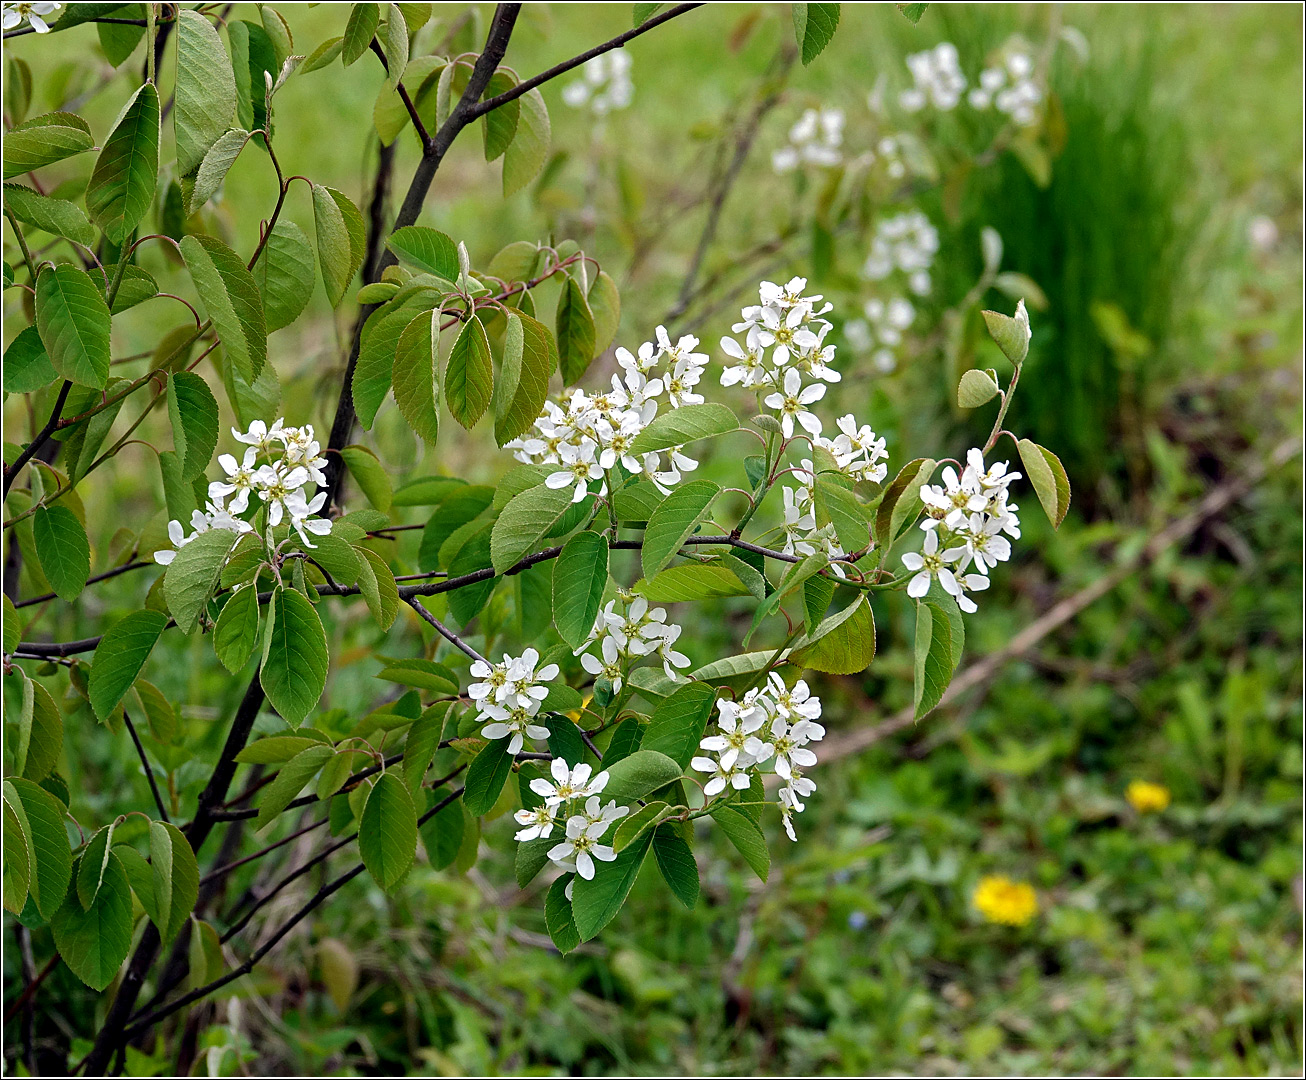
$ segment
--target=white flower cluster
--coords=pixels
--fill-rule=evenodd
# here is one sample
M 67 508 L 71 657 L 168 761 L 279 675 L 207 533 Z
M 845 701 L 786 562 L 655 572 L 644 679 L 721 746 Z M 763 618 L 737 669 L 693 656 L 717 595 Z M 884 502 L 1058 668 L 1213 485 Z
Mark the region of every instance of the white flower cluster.
M 939 249 L 939 232 L 922 211 L 911 210 L 878 221 L 870 252 L 863 267 L 863 275 L 872 280 L 884 280 L 896 271 L 906 274 L 909 290 L 917 296 L 928 295 L 932 287 L 930 268 Z
M 573 872 L 588 881 L 595 876 L 595 860 L 611 863 L 616 857 L 613 847 L 599 842 L 610 826 L 630 813 L 630 806 L 619 806 L 613 799 L 603 806 L 599 797 L 610 777 L 606 770 L 592 776 L 591 766 L 582 762 L 571 767 L 562 758 L 556 758 L 549 764 L 553 782 L 541 777 L 531 780 L 530 790 L 544 800 L 537 806 L 516 811 L 514 818 L 521 827 L 514 836 L 520 842 L 550 838 L 558 823 L 563 823 L 564 840 L 549 849 L 548 858 L 564 870 Z M 571 897 L 570 884 L 566 896 Z
M 740 701 L 718 700 L 717 732 L 704 737 L 698 746 L 710 755 L 695 756 L 690 767 L 709 776 L 703 790 L 708 800 L 730 789 L 741 791 L 749 789 L 754 771 L 770 761 L 772 770 L 786 782 L 777 793 L 785 829 L 791 840 L 797 839 L 790 817 L 806 808 L 804 801 L 815 789 L 815 784 L 802 771 L 815 765 L 818 758 L 808 745 L 824 738 L 825 728 L 817 722 L 823 711 L 820 700 L 800 678 L 790 690 L 778 673 L 772 672 L 763 687 L 750 689 Z
M 903 156 L 901 142 L 897 136 L 887 135 L 880 138 L 876 145 L 872 160 L 877 161 L 884 172 L 891 180 L 900 180 L 906 175 L 907 167 Z
M 507 753 L 514 755 L 521 751 L 525 739 L 543 740 L 549 737 L 548 728 L 536 722 L 541 705 L 548 695 L 548 689 L 544 684 L 557 677 L 560 668 L 554 663 L 535 671 L 540 657 L 535 648 L 527 648 L 521 656 L 515 657 L 505 654 L 501 664 L 477 659 L 469 669 L 472 677 L 481 681 L 469 685 L 468 694 L 478 709 L 477 722 L 487 721 L 481 731 L 483 738 L 494 740 L 510 737 Z
M 680 680 L 679 670 L 689 666 L 689 658 L 674 648 L 682 632 L 681 625 L 666 622 L 666 610 L 661 607 L 650 608 L 646 597 L 622 590 L 618 600 L 610 601 L 599 613 L 579 656 L 582 666 L 590 675 L 608 680 L 614 694 L 620 693 L 633 663 L 644 657 L 656 654 L 662 662 L 666 676 L 673 680 Z M 623 611 L 616 610 L 620 603 Z M 589 651 L 593 645 L 597 652 Z
M 839 382 L 841 374 L 831 366 L 837 347 L 824 341 L 833 324 L 821 317 L 832 309 L 820 295 L 802 296 L 807 279 L 793 278 L 783 286 L 763 281 L 759 290 L 760 304 L 744 308 L 733 330 L 745 335 L 743 343 L 731 337 L 721 338 L 721 348 L 734 363 L 726 367 L 720 378 L 723 386 L 740 385 L 766 394 L 762 405 L 776 412 L 784 439 L 793 438 L 796 426 L 804 430 L 813 447 L 829 451 L 839 472 L 850 479 L 878 482 L 885 477 L 885 441 L 849 413 L 836 421 L 840 434 L 832 440 L 822 436 L 823 422 L 809 408 L 824 396 L 827 383 Z M 803 459 L 800 468 L 791 471 L 798 487 L 783 486 L 785 553 L 807 555 L 823 550 L 832 561 L 847 556 L 837 543 L 832 525 L 816 528 L 815 499 L 816 470 L 811 460 Z M 844 573 L 837 562 L 832 565 L 835 573 Z M 804 376 L 817 380 L 804 385 Z
M 873 352 L 872 363 L 882 373 L 892 372 L 897 364 L 896 348 L 902 343 L 904 332 L 909 329 L 915 318 L 915 309 L 906 297 L 892 297 L 886 302 L 878 298 L 866 300 L 863 310 L 865 318 L 853 319 L 844 324 L 843 331 L 849 343 L 856 351 L 864 353 Z
M 950 465 L 942 471 L 943 485 L 923 485 L 920 494 L 927 515 L 920 525 L 926 534 L 922 553 L 904 553 L 903 564 L 913 574 L 906 592 L 916 598 L 925 595 L 934 579 L 955 598 L 962 610 L 971 613 L 978 609 L 967 593 L 988 589 L 990 569 L 1009 559 L 1012 549 L 1007 537 L 1020 538 L 1018 507 L 1008 502 L 1010 483 L 1022 474 L 1008 470 L 1006 461 L 986 468 L 981 449 L 971 448 L 960 477 Z M 968 572 L 973 565 L 980 573 Z
M 286 427 L 281 417 L 269 428 L 264 421 L 255 420 L 245 433 L 232 428 L 234 438 L 247 446 L 242 461 L 227 453 L 217 459 L 227 479 L 209 483 L 206 508 L 192 512 L 191 535 L 186 537 L 181 521 L 171 520 L 167 529 L 175 550 L 179 549 L 203 532 L 220 528 L 243 534 L 254 531 L 253 525 L 239 516 L 248 510 L 252 494 L 266 507 L 266 524 L 271 529 L 286 521 L 307 548 L 314 548 L 308 534 L 323 536 L 331 531 L 331 521 L 315 516 L 325 503 L 326 493 L 322 490 L 310 499 L 306 492 L 308 484 L 325 485 L 325 460 L 312 426 Z M 168 566 L 176 555 L 176 550 L 155 551 L 154 558 L 159 563 Z
M 906 63 L 913 79 L 913 86 L 899 93 L 899 104 L 907 112 L 917 112 L 929 105 L 944 111 L 952 110 L 958 105 L 967 86 L 967 79 L 961 70 L 957 49 L 951 42 L 942 42 L 933 49 L 906 56 Z
M 1006 53 L 1000 64 L 984 69 L 979 76 L 979 85 L 970 91 L 968 98 L 970 105 L 977 110 L 986 110 L 991 106 L 1009 117 L 1019 126 L 1030 126 L 1038 121 L 1037 107 L 1043 102 L 1044 91 L 1033 78 L 1035 67 L 1033 57 L 1022 48 L 1013 48 Z
M 582 77 L 566 86 L 562 92 L 562 99 L 567 105 L 577 108 L 587 107 L 598 116 L 630 106 L 633 96 L 633 84 L 630 77 L 631 57 L 624 49 L 618 49 L 595 57 L 585 63 L 581 70 Z
M 559 468 L 545 478 L 551 489 L 575 485 L 574 501 L 584 500 L 591 480 L 603 480 L 599 494 L 607 493 L 606 473 L 619 464 L 630 474 L 644 474 L 665 494 L 681 480 L 683 473 L 696 469 L 699 462 L 686 456 L 679 445 L 660 452 L 633 454 L 630 448 L 639 434 L 656 416 L 663 396 L 672 408 L 705 400 L 695 389 L 709 360 L 706 353 L 696 352 L 698 338 L 684 335 L 673 345 L 664 327 L 656 328 L 657 342 L 642 343 L 636 355 L 621 347 L 615 354 L 625 376 L 613 375 L 610 390 L 589 394 L 578 388 L 560 402 L 550 400 L 535 423 L 535 434 L 503 444 L 523 463 L 555 465 Z
M 841 148 L 845 115 L 839 108 L 808 108 L 788 132 L 788 144 L 772 154 L 773 171 L 780 174 L 790 172 L 804 164 L 829 167 L 838 165 L 842 159 Z
M 49 33 L 50 28 L 44 16 L 56 14 L 62 7 L 61 3 L 38 0 L 38 2 L 21 2 L 4 4 L 1 23 L 5 31 L 12 30 L 20 26 L 25 17 L 33 30 L 39 34 Z

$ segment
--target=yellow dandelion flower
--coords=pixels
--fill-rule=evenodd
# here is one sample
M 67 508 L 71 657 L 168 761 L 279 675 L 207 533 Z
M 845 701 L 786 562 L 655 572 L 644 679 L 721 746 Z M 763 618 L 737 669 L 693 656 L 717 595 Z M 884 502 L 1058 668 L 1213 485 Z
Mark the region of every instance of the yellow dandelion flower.
M 1168 788 L 1163 785 L 1143 780 L 1133 780 L 1128 784 L 1125 795 L 1127 800 L 1138 813 L 1160 812 L 1167 808 L 1171 800 L 1171 794 Z
M 1024 926 L 1038 913 L 1038 900 L 1033 887 L 1023 882 L 1014 882 L 1002 875 L 989 875 L 980 880 L 972 896 L 972 902 L 976 908 L 988 921 L 1014 926 Z

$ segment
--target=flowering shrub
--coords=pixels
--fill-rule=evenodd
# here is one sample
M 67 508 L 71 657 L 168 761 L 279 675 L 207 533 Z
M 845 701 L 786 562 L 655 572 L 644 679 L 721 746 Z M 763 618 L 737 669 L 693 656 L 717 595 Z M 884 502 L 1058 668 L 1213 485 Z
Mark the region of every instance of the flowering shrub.
M 17 122 L 5 142 L 5 190 L 14 253 L 3 279 L 30 317 L 4 353 L 4 386 L 47 420 L 5 451 L 6 514 L 34 594 L 5 599 L 4 667 L 20 716 L 5 783 L 5 907 L 30 927 L 48 924 L 62 960 L 94 991 L 117 982 L 85 1070 L 104 1071 L 115 1052 L 171 1014 L 238 979 L 327 897 L 366 871 L 384 891 L 399 890 L 419 853 L 437 869 L 476 860 L 482 818 L 513 810 L 519 884 L 553 866 L 544 912 L 554 944 L 566 953 L 613 920 L 650 852 L 671 893 L 691 907 L 700 891 L 692 822 L 717 826 L 762 879 L 768 874 L 767 806 L 791 840 L 816 783 L 823 706 L 802 672 L 859 673 L 875 656 L 874 592 L 903 589 L 917 604 L 915 695 L 917 716 L 936 706 L 961 658 L 965 614 L 1020 535 L 1011 485 L 1026 478 L 1054 524 L 1065 515 L 1070 492 L 1057 457 L 1003 427 L 1032 334 L 1025 307 L 984 318 L 1013 371 L 1004 388 L 996 370 L 966 370 L 957 392 L 963 408 L 999 401 L 991 437 L 963 457 L 900 461 L 863 418 L 833 406 L 841 378 L 830 303 L 802 278 L 762 283 L 716 350 L 657 325 L 638 347 L 616 346 L 609 380 L 588 374 L 617 336 L 621 302 L 615 281 L 574 242 L 516 241 L 489 258 L 416 219 L 446 150 L 463 129 L 481 120 L 486 161 L 501 160 L 507 195 L 534 179 L 548 159 L 549 119 L 537 85 L 586 64 L 564 100 L 601 113 L 630 101 L 622 43 L 693 8 L 645 12 L 634 30 L 530 80 L 501 63 L 519 10 L 500 5 L 479 55 L 414 55 L 429 5 L 353 5 L 339 35 L 299 54 L 278 14 L 224 23 L 217 10 L 147 5 L 142 19 L 104 22 L 149 35 L 146 77 L 103 133 L 69 111 Z M 278 93 L 289 82 L 372 55 L 386 70 L 375 123 L 392 141 L 410 130 L 422 156 L 392 228 L 328 185 L 285 171 L 277 155 Z M 264 895 L 221 939 L 233 938 L 282 886 L 356 840 L 359 862 L 334 876 L 243 960 L 229 968 L 200 887 L 289 839 L 199 872 L 206 839 L 236 821 L 275 831 L 288 811 L 314 803 L 338 840 Z M 334 307 L 344 304 L 359 274 L 357 329 L 325 446 L 312 425 L 279 415 L 276 332 L 300 318 L 317 272 Z M 96 576 L 78 488 L 115 457 L 155 407 L 166 411 L 172 448 L 155 449 L 165 497 L 157 523 L 124 520 L 123 558 Z M 92 719 L 131 740 L 157 801 L 68 844 L 68 788 L 55 769 L 63 748 Z M 156 647 L 203 633 L 222 667 L 248 684 L 216 760 L 187 738 L 172 704 L 142 674 Z M 387 632 L 404 608 L 435 634 L 419 657 L 376 657 L 397 695 L 357 721 L 320 709 L 332 664 L 327 626 L 364 615 Z M 494 489 L 433 472 L 394 489 L 385 462 L 351 438 L 391 401 L 414 435 L 433 448 L 483 419 L 514 465 Z M 19 612 L 54 597 L 73 605 L 100 579 L 163 567 L 138 608 L 88 640 L 51 641 Z M 228 247 L 207 208 L 240 154 L 265 154 L 280 182 L 252 253 Z M 918 211 L 880 221 L 864 274 L 926 296 L 939 236 Z M 665 605 L 751 597 L 755 613 L 740 652 L 695 668 Z M 113 319 L 143 303 L 182 304 L 194 320 L 145 357 L 113 356 Z M 832 167 L 841 160 L 842 113 L 804 113 L 774 165 Z M 794 5 L 798 51 L 807 63 L 831 40 L 839 5 Z M 890 351 L 915 314 L 903 297 L 866 310 L 868 340 Z M 79 5 L 44 27 L 57 5 L 6 5 L 6 28 L 21 14 L 39 34 L 113 17 Z M 415 573 L 395 575 L 401 507 L 427 507 Z M 940 107 L 962 92 L 950 62 L 912 64 L 920 92 Z M 38 178 L 100 145 L 84 197 Z M 733 488 L 693 474 L 717 443 L 739 462 Z M 174 295 L 139 263 L 142 251 L 159 248 L 178 277 Z M 155 62 L 175 42 L 175 96 L 161 104 Z M 281 217 L 289 198 L 312 204 L 315 240 Z M 1007 435 L 1025 472 L 989 460 Z M 173 126 L 176 161 L 160 163 L 164 114 Z M 108 443 L 127 403 L 143 402 L 139 418 Z M 345 511 L 346 482 L 371 503 Z M 219 394 L 237 421 L 226 440 Z M 238 768 L 259 769 L 233 794 Z

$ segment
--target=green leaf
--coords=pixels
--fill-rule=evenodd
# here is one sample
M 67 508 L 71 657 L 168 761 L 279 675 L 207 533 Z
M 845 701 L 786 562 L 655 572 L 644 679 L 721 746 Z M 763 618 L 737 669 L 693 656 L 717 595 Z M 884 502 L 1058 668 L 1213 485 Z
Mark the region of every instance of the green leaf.
M 86 204 L 92 218 L 103 230 L 107 238 L 116 245 L 125 244 L 153 204 L 159 168 L 160 108 L 158 93 L 153 83 L 145 83 L 134 94 L 118 118 L 98 157 L 86 193 Z
M 614 798 L 620 803 L 641 799 L 650 793 L 680 778 L 684 772 L 683 767 L 663 752 L 647 749 L 647 740 L 639 750 L 613 764 L 608 770 L 609 780 L 604 792 L 605 798 Z
M 99 22 L 96 27 L 101 46 L 111 66 L 118 67 L 129 58 L 145 34 L 147 28 L 143 25 L 145 12 L 142 4 L 121 4 L 115 6 L 120 15 L 141 19 L 142 25 L 138 26 Z
M 63 742 L 63 719 L 57 704 L 45 687 L 24 675 L 18 739 L 15 756 L 15 771 L 24 778 L 39 784 L 57 765 Z
M 809 578 L 803 582 L 804 624 L 805 632 L 809 638 L 814 638 L 816 629 L 825 617 L 833 597 L 835 586 L 834 580 L 828 576 L 818 575 Z
M 870 665 L 875 653 L 875 629 L 873 616 L 868 602 L 864 594 L 847 607 L 822 621 L 812 634 L 795 643 L 788 658 L 789 662 L 832 674 L 856 674 Z
M 177 724 L 176 717 L 171 705 L 159 689 L 146 680 L 138 679 L 134 687 L 141 709 L 147 720 L 153 737 L 165 745 L 173 742 L 177 732 Z
M 666 568 L 650 579 L 643 579 L 634 585 L 634 591 L 643 595 L 653 604 L 712 599 L 725 597 L 749 595 L 750 591 L 730 568 L 721 564 L 692 562 Z
M 902 14 L 914 25 L 918 24 L 925 11 L 929 7 L 929 3 L 899 3 L 897 6 Z
M 918 720 L 931 711 L 939 702 L 947 688 L 953 671 L 952 656 L 951 626 L 946 611 L 928 601 L 919 601 L 917 605 L 917 615 L 914 650 L 914 694 L 915 716 Z
M 606 538 L 601 534 L 585 531 L 570 538 L 564 546 L 553 568 L 553 620 L 560 636 L 574 650 L 578 650 L 592 629 L 600 608 L 608 577 L 609 550 Z
M 191 180 L 183 179 L 182 184 L 185 195 L 185 207 L 188 214 L 196 212 L 219 190 L 228 172 L 252 136 L 246 129 L 237 127 L 227 131 L 218 138 L 208 150 Z
M 36 325 L 29 325 L 19 332 L 5 350 L 0 368 L 2 372 L 4 393 L 31 393 L 51 385 L 59 376 L 49 358 Z
M 181 253 L 207 316 L 211 319 L 229 361 L 245 380 L 252 383 L 258 376 L 266 361 L 267 331 L 262 301 L 256 282 L 242 260 L 217 238 L 205 235 L 187 235 L 180 243 Z
M 684 542 L 707 516 L 712 503 L 721 490 L 716 483 L 706 480 L 696 480 L 674 489 L 650 516 L 646 527 L 641 558 L 644 577 L 651 580 L 675 557 Z
M 168 608 L 182 633 L 190 634 L 214 591 L 222 565 L 238 538 L 236 534 L 227 530 L 213 529 L 199 534 L 178 550 L 172 562 L 168 565 L 163 578 L 163 592 Z
M 538 245 L 530 241 L 522 240 L 509 243 L 492 258 L 488 266 L 488 273 L 505 281 L 512 282 L 525 282 L 533 277 L 539 264 L 540 249 Z
M 420 827 L 420 834 L 432 868 L 438 871 L 446 868 L 454 863 L 463 844 L 466 828 L 465 809 L 459 800 L 454 800 L 423 823 Z M 447 789 L 441 788 L 427 794 L 428 805 L 432 807 L 448 795 Z M 407 776 L 407 766 L 405 762 L 405 773 Z
M 484 155 L 487 162 L 493 161 L 505 153 L 516 135 L 521 109 L 521 99 L 515 99 L 486 113 L 483 118 L 483 135 Z M 492 74 L 481 100 L 491 99 L 516 87 L 519 80 L 509 71 L 501 69 Z
M 508 315 L 504 349 L 499 378 L 494 386 L 495 439 L 500 446 L 527 433 L 540 415 L 548 395 L 549 379 L 559 364 L 557 350 L 552 336 L 544 325 L 527 315 L 513 312 Z
M 666 823 L 658 826 L 654 834 L 652 847 L 659 870 L 675 897 L 690 910 L 696 905 L 700 886 L 698 869 L 690 846 L 674 825 Z
M 1045 513 L 1055 528 L 1059 528 L 1069 509 L 1071 494 L 1069 481 L 1065 470 L 1057 455 L 1027 438 L 1018 441 L 1020 457 Z
M 363 446 L 355 444 L 341 449 L 340 455 L 351 474 L 371 504 L 384 514 L 391 508 L 392 486 L 390 479 L 383 466 L 372 451 Z
M 692 682 L 681 686 L 657 705 L 642 738 L 640 752 L 656 752 L 670 760 L 683 772 L 696 752 L 714 708 L 717 695 L 716 687 L 704 682 Z
M 216 656 L 226 669 L 235 675 L 248 661 L 258 642 L 259 610 L 257 589 L 251 585 L 238 589 L 231 595 L 219 614 L 213 633 L 213 645 Z
M 965 631 L 963 614 L 955 598 L 945 590 L 937 580 L 933 580 L 923 599 L 942 611 L 948 619 L 951 633 L 951 669 L 954 673 L 959 666 L 963 657 L 965 640 Z
M 116 976 L 131 947 L 132 933 L 132 913 L 131 892 L 125 872 L 116 855 L 110 852 L 103 882 L 92 904 L 85 911 L 72 893 L 66 897 L 62 907 L 49 919 L 55 945 L 64 961 L 79 979 L 96 991 L 104 990 Z
M 733 845 L 740 853 L 753 871 L 762 881 L 766 881 L 769 873 L 770 858 L 764 835 L 755 820 L 735 804 L 726 803 L 717 807 L 710 814 Z
M 556 313 L 556 336 L 561 373 L 564 384 L 571 385 L 579 382 L 596 354 L 596 333 L 593 315 L 579 283 L 569 275 L 565 280 Z
M 386 660 L 386 666 L 374 677 L 443 695 L 458 695 L 459 687 L 457 676 L 445 665 L 432 661 L 419 658 L 394 659 L 382 658 Z
M 230 125 L 236 109 L 236 88 L 231 61 L 218 33 L 209 20 L 197 12 L 179 8 L 176 22 L 177 50 L 174 120 L 178 172 L 185 176 L 196 170 L 209 151 Z
M 362 263 L 366 249 L 366 227 L 361 214 L 348 197 L 332 188 L 314 184 L 312 190 L 318 258 L 329 302 L 333 308 L 339 304 Z
M 45 267 L 40 273 L 36 284 L 35 313 L 38 332 L 52 366 L 63 378 L 84 386 L 102 390 L 108 381 L 110 362 L 110 314 L 103 295 L 87 273 L 69 264 Z
M 420 718 L 413 723 L 408 733 L 403 753 L 403 778 L 414 797 L 421 788 L 427 770 L 437 750 L 441 737 L 444 721 L 449 709 L 448 705 L 438 705 L 424 710 Z
M 403 331 L 397 344 L 392 373 L 392 388 L 399 410 L 415 433 L 430 447 L 436 444 L 439 430 L 438 345 L 440 326 L 440 309 L 435 309 L 430 312 L 417 315 Z
M 541 483 L 513 497 L 494 523 L 491 538 L 491 557 L 496 573 L 503 574 L 525 556 L 538 548 L 540 543 L 572 507 L 572 487 L 551 488 Z
M 65 806 L 54 796 L 29 780 L 10 778 L 4 781 L 4 792 L 6 800 L 19 816 L 28 845 L 29 857 L 29 886 L 32 897 L 41 916 L 48 919 L 58 911 L 66 896 L 71 879 L 72 857 L 64 824 Z
M 922 504 L 919 495 L 921 487 L 928 482 L 936 464 L 934 459 L 918 458 L 904 465 L 882 497 L 877 510 L 875 521 L 875 531 L 877 546 L 886 547 L 898 536 L 904 526 L 914 521 L 921 510 Z
M 600 355 L 606 351 L 615 338 L 620 323 L 621 307 L 620 295 L 614 280 L 604 271 L 599 271 L 589 291 L 587 299 L 594 321 L 596 339 L 595 344 L 595 353 Z
M 310 52 L 297 70 L 297 74 L 306 74 L 324 67 L 328 66 L 341 56 L 343 49 L 343 35 L 327 39 Z
M 808 65 L 823 51 L 832 39 L 840 19 L 840 4 L 828 3 L 793 3 L 792 10 L 796 41 L 799 47 L 803 66 Z
M 325 744 L 316 744 L 302 750 L 285 763 L 272 782 L 268 784 L 259 803 L 259 811 L 256 821 L 256 829 L 261 830 L 274 821 L 302 791 L 309 781 L 334 755 L 334 748 Z
M 736 430 L 739 425 L 735 414 L 725 405 L 706 402 L 682 406 L 657 416 L 635 439 L 631 447 L 631 453 L 637 455 L 666 449 L 700 439 L 713 437 Z
M 188 370 L 174 373 L 169 380 L 167 402 L 169 419 L 172 427 L 177 458 L 182 462 L 181 475 L 183 480 L 190 480 L 203 475 L 217 446 L 219 413 L 217 400 L 202 377 Z
M 615 917 L 632 888 L 652 841 L 651 835 L 646 833 L 619 854 L 612 863 L 598 864 L 594 878 L 588 881 L 578 876 L 574 881 L 572 907 L 576 929 L 581 940 L 590 940 Z
M 360 341 L 359 357 L 354 372 L 352 385 L 355 409 L 364 426 L 370 428 L 382 403 L 391 388 L 399 340 L 414 318 L 438 306 L 433 293 L 423 291 L 399 292 L 394 300 L 376 309 L 365 322 Z
M 667 803 L 660 801 L 652 801 L 620 821 L 612 839 L 613 850 L 619 852 L 654 828 L 671 810 Z
M 68 200 L 46 196 L 26 186 L 17 184 L 3 184 L 4 206 L 19 220 L 51 234 L 63 237 L 83 246 L 90 246 L 95 240 L 95 230 L 80 208 Z
M 0 832 L 3 842 L 3 903 L 5 909 L 16 915 L 24 909 L 29 893 L 31 855 L 28 845 L 27 832 L 19 815 L 19 810 L 12 806 L 6 794 L 3 800 L 3 828 Z
M 751 677 L 766 669 L 774 655 L 774 650 L 764 650 L 733 655 L 714 661 L 691 672 L 691 678 L 701 682 L 728 683 L 735 679 Z
M 70 602 L 76 599 L 86 584 L 90 569 L 89 546 L 85 531 L 74 513 L 65 505 L 57 504 L 49 507 L 36 507 L 33 523 L 33 536 L 41 569 L 53 590 L 64 600 Z
M 661 3 L 637 3 L 633 5 L 633 27 L 639 27 L 665 5 Z
M 89 909 L 94 901 L 100 889 L 110 856 L 110 844 L 114 827 L 112 823 L 97 831 L 88 843 L 79 859 L 76 880 L 76 896 L 83 909 Z
M 68 112 L 54 112 L 29 119 L 5 132 L 3 159 L 3 179 L 8 179 L 94 148 L 95 141 L 85 120 L 76 114 Z
M 548 159 L 551 141 L 550 121 L 544 99 L 536 88 L 516 100 L 520 103 L 515 137 L 504 153 L 503 174 L 503 194 L 506 199 L 521 190 L 538 176 Z
M 1026 357 L 1031 336 L 1028 318 L 1022 300 L 1018 305 L 1015 317 L 988 310 L 981 311 L 990 335 L 1007 358 L 1018 367 Z
M 105 722 L 137 678 L 168 620 L 161 612 L 142 610 L 130 614 L 116 623 L 105 633 L 95 651 L 89 678 L 89 697 L 95 716 Z
M 492 527 L 491 522 L 482 522 L 462 535 L 451 537 L 443 550 L 448 555 L 447 563 L 450 576 L 455 577 L 493 567 L 491 549 Z M 448 611 L 461 626 L 466 626 L 480 611 L 488 601 L 496 583 L 492 578 L 463 587 L 448 595 Z
M 871 544 L 870 527 L 870 512 L 854 493 L 838 484 L 822 477 L 817 479 L 815 486 L 815 502 L 818 527 L 833 523 L 840 546 L 850 554 L 865 550 Z
M 431 228 L 413 225 L 397 229 L 386 241 L 386 245 L 403 264 L 421 272 L 434 275 L 451 283 L 457 280 L 459 273 L 457 246 L 447 234 Z
M 960 408 L 975 408 L 986 403 L 1000 392 L 1000 388 L 992 376 L 986 371 L 979 369 L 970 369 L 963 373 L 958 386 L 957 401 Z
M 252 271 L 264 308 L 267 332 L 271 333 L 293 323 L 305 309 L 312 295 L 315 272 L 315 262 L 312 244 L 301 228 L 293 222 L 282 219 L 275 224 Z
M 387 21 L 381 43 L 386 60 L 388 81 L 392 87 L 396 87 L 403 76 L 409 54 L 409 36 L 407 24 L 397 5 L 392 3 L 388 5 Z
M 311 734 L 270 736 L 258 739 L 244 747 L 236 756 L 235 760 L 242 763 L 259 764 L 280 764 L 288 761 L 304 750 L 317 745 L 329 745 L 325 736 L 311 729 L 303 729 Z
M 414 858 L 417 838 L 417 814 L 412 798 L 403 781 L 391 771 L 381 775 L 368 795 L 359 826 L 359 849 L 362 860 L 375 881 L 385 892 L 390 892 L 407 872 Z
M 496 489 L 485 485 L 459 484 L 440 501 L 424 528 L 418 555 L 418 563 L 423 572 L 442 568 L 440 552 L 445 541 L 459 528 L 473 521 L 490 506 Z
M 189 919 L 198 899 L 199 871 L 195 854 L 189 842 L 179 829 L 170 823 L 155 821 L 150 823 L 150 846 L 154 909 L 146 912 L 155 923 L 165 944 L 174 940 Z
M 489 812 L 496 803 L 511 770 L 513 759 L 508 753 L 509 737 L 487 743 L 472 761 L 467 771 L 463 799 L 464 805 L 469 813 L 477 817 Z
M 349 67 L 359 59 L 367 50 L 379 24 L 379 13 L 380 5 L 376 3 L 355 3 L 352 8 L 346 26 L 343 38 L 342 55 L 344 66 Z
M 283 588 L 274 591 L 269 612 L 269 623 L 260 671 L 260 681 L 270 703 L 291 726 L 298 726 L 317 703 L 325 687 L 329 658 L 325 632 L 314 606 L 300 592 Z
M 547 930 L 556 948 L 563 954 L 569 953 L 579 945 L 581 940 L 572 912 L 572 904 L 566 895 L 566 888 L 569 881 L 573 880 L 573 875 L 565 874 L 552 883 L 545 899 L 545 918 Z
M 517 843 L 515 855 L 515 876 L 519 888 L 525 888 L 549 862 L 548 852 L 558 841 L 558 837 L 536 838 L 537 839 Z
M 393 573 L 381 556 L 367 548 L 356 547 L 355 551 L 360 557 L 359 588 L 372 615 L 382 630 L 388 630 L 397 616 L 399 600 L 397 588 Z
M 493 369 L 488 337 L 478 316 L 472 315 L 465 322 L 448 357 L 445 374 L 445 400 L 455 420 L 463 427 L 469 429 L 479 420 L 490 402 L 493 388 Z
M 151 274 L 137 266 L 129 265 L 124 268 L 124 273 L 110 313 L 116 315 L 158 295 L 159 287 Z

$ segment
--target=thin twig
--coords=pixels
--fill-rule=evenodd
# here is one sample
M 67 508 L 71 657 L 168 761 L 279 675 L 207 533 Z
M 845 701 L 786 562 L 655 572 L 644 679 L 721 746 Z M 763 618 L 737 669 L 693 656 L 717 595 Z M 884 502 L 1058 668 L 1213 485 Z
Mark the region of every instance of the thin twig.
M 12 465 L 4 469 L 3 493 L 6 498 L 19 472 L 36 454 L 59 426 L 60 418 L 73 383 L 65 379 L 57 397 L 49 419 L 46 424 L 17 457 Z
M 473 660 L 488 664 L 485 658 L 461 638 L 432 615 L 416 597 L 411 597 L 406 601 L 422 619 L 434 628 L 444 637 Z
M 140 759 L 162 820 L 166 823 L 170 821 L 160 790 L 158 786 L 151 766 L 147 759 L 145 751 L 135 727 L 128 714 L 124 709 L 123 714 L 124 723 L 130 734 Z
M 93 576 L 87 579 L 86 586 L 115 577 L 133 570 L 159 565 L 151 561 L 134 561 Z M 15 602 L 14 608 L 22 608 L 39 604 L 55 599 L 58 594 L 49 593 Z

